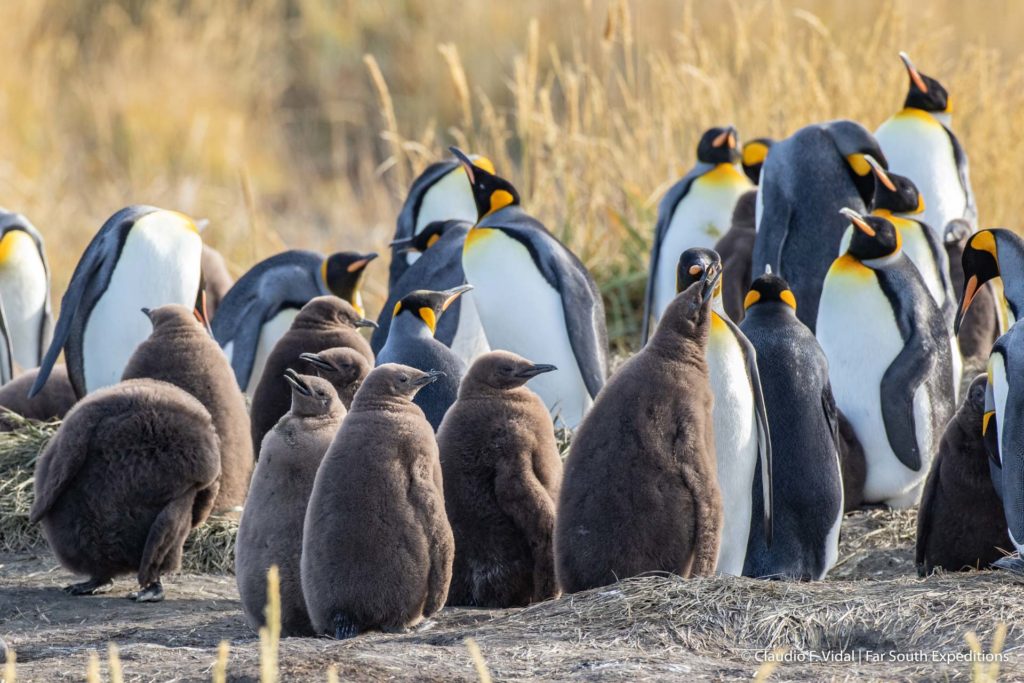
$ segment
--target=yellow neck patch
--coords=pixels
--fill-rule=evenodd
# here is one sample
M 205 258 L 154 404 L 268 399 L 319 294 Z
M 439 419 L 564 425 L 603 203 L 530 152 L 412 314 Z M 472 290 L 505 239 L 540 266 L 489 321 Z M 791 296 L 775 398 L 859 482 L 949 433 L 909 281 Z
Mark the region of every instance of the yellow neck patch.
M 512 194 L 505 190 L 495 190 L 490 197 L 490 207 L 486 215 L 490 215 L 514 202 L 514 198 Z
M 844 254 L 835 260 L 830 270 L 830 273 L 835 272 L 847 275 L 869 276 L 873 275 L 871 269 L 864 265 L 857 259 L 849 254 Z
M 478 245 L 489 237 L 494 233 L 499 231 L 492 228 L 487 228 L 473 227 L 468 233 L 464 242 L 464 251 Z
M 17 254 L 22 251 L 30 249 L 35 250 L 36 248 L 34 240 L 25 231 L 18 229 L 13 229 L 8 231 L 0 242 L 0 263 L 6 263 L 15 259 Z
M 701 181 L 715 185 L 732 186 L 753 186 L 745 174 L 740 171 L 734 164 L 728 163 L 720 163 L 700 177 Z
M 433 309 L 428 307 L 422 307 L 418 309 L 418 315 L 427 325 L 433 334 L 436 329 L 436 322 L 437 322 L 435 313 Z

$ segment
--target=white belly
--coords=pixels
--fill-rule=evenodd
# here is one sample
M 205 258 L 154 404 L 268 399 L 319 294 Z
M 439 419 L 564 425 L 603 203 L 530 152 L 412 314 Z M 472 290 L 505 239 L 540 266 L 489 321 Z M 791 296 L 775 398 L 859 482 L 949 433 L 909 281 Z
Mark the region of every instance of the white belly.
M 729 328 L 717 316 L 713 320 L 707 355 L 707 360 L 714 400 L 712 413 L 717 465 L 717 474 L 722 496 L 724 519 L 717 568 L 718 574 L 741 575 L 746 554 L 752 511 L 752 489 L 757 459 L 757 436 L 753 396 L 742 350 Z
M 836 518 L 826 537 L 825 546 L 825 556 L 824 569 L 820 575 L 815 578 L 821 581 L 835 565 L 838 560 L 839 550 L 839 539 L 842 521 L 844 513 L 844 498 L 841 496 Z M 836 472 L 841 472 L 841 466 L 838 451 L 835 454 L 835 462 Z
M 537 268 L 525 246 L 499 230 L 484 230 L 467 238 L 473 244 L 463 252 L 463 266 L 467 281 L 475 287 L 472 294 L 491 349 L 512 351 L 535 363 L 554 364 L 559 370 L 541 375 L 529 382 L 528 386 L 542 398 L 558 423 L 574 429 L 592 404 L 569 339 L 560 293 L 547 282 Z
M 490 351 L 490 347 L 488 343 L 472 293 L 468 293 L 460 298 L 459 323 L 451 345 L 452 351 L 465 362 L 467 368 L 479 356 Z
M 287 308 L 280 311 L 263 325 L 260 332 L 252 366 L 245 390 L 246 395 L 251 398 L 255 391 L 263 374 L 268 357 L 273 350 L 276 344 L 290 328 L 300 309 Z M 228 349 L 226 347 L 224 352 L 228 353 Z
M 199 235 L 184 223 L 184 218 L 172 212 L 161 211 L 143 216 L 130 230 L 107 288 L 91 311 L 85 328 L 83 347 L 85 383 L 88 392 L 117 383 L 129 358 L 137 346 L 148 337 L 152 330 L 151 321 L 139 310 L 144 307 L 153 308 L 172 303 L 191 307 L 195 304 L 200 276 L 202 244 Z
M 465 171 L 460 167 L 446 175 L 430 187 L 423 196 L 414 227 L 414 234 L 419 234 L 430 222 L 459 219 L 476 223 L 478 215 L 477 209 Z M 420 257 L 420 253 L 410 250 L 406 255 L 407 262 L 411 265 Z
M 997 353 L 990 356 L 988 364 L 988 378 L 992 385 L 992 389 L 997 428 L 999 432 L 998 447 L 999 451 L 998 456 L 1002 464 L 1002 446 L 1003 436 L 1005 432 L 1006 406 L 1008 394 L 1008 385 L 1004 360 L 1002 355 Z
M 0 300 L 3 304 L 14 362 L 26 370 L 38 366 L 40 361 L 40 345 L 47 340 L 40 340 L 43 318 L 48 296 L 48 278 L 35 242 L 28 234 L 20 230 L 11 230 L 0 243 Z

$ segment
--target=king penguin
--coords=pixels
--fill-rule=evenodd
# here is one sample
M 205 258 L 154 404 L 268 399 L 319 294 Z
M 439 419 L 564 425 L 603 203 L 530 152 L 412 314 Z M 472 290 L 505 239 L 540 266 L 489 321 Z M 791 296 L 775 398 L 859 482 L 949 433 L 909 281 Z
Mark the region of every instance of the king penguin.
M 100 388 L 116 384 L 136 347 L 150 336 L 151 322 L 144 316 L 126 313 L 173 303 L 193 307 L 205 323 L 201 271 L 202 241 L 195 223 L 183 214 L 150 206 L 137 205 L 122 209 L 109 218 L 89 244 L 75 269 L 63 299 L 53 339 L 43 359 L 30 397 L 41 391 L 60 352 L 64 350 L 69 378 L 77 395 L 81 397 Z
M 52 336 L 52 318 L 50 298 L 50 276 L 42 236 L 25 216 L 0 209 L 0 295 L 13 362 L 23 369 L 31 369 L 39 365 Z
M 393 242 L 392 246 L 418 253 L 419 257 L 389 290 L 388 299 L 381 311 L 371 338 L 373 353 L 379 353 L 387 338 L 394 308 L 401 298 L 416 290 L 444 291 L 466 283 L 462 265 L 462 254 L 465 238 L 473 224 L 462 220 L 434 221 L 415 236 Z M 443 317 L 438 320 L 435 338 L 450 348 L 468 366 L 480 355 L 487 352 L 489 347 L 473 297 L 460 298 L 450 304 Z
M 741 170 L 736 128 L 730 126 L 711 128 L 703 134 L 697 148 L 697 164 L 667 192 L 660 204 L 649 264 L 649 274 L 645 296 L 642 342 L 649 338 L 651 318 L 658 319 L 667 305 L 677 295 L 676 266 L 680 254 L 688 248 L 711 248 L 729 230 L 735 205 L 740 197 L 754 187 Z
M 474 288 L 473 296 L 491 349 L 507 350 L 527 358 L 543 358 L 560 369 L 534 379 L 532 387 L 554 414 L 556 425 L 574 428 L 581 420 L 606 380 L 608 353 L 604 308 L 599 289 L 584 265 L 537 220 L 522 210 L 518 193 L 511 183 L 475 164 L 459 150 L 452 148 L 463 164 L 472 184 L 479 219 L 465 239 L 462 261 L 467 280 Z
M 277 341 L 285 334 L 304 305 L 316 297 L 332 294 L 349 302 L 360 316 L 365 316 L 360 291 L 367 264 L 378 256 L 374 253 L 340 252 L 325 258 L 316 252 L 291 250 L 268 258 L 254 266 L 237 281 L 224 298 L 212 323 L 213 334 L 229 359 L 241 390 L 251 396 L 258 385 L 267 359 Z
M 760 174 L 768 154 L 775 141 L 770 138 L 756 138 L 743 144 L 741 151 L 741 163 L 744 172 L 754 185 L 759 185 L 760 181 Z
M 752 273 L 763 273 L 768 265 L 774 273 L 787 280 L 800 304 L 796 315 L 813 331 L 817 319 L 818 303 L 824 278 L 836 256 L 847 222 L 837 213 L 842 207 L 850 207 L 865 214 L 875 186 L 867 156 L 872 156 L 886 169 L 886 163 L 878 144 L 867 130 L 853 121 L 839 120 L 804 127 L 788 138 L 773 145 L 761 171 L 756 210 L 757 233 L 752 258 Z
M 722 299 L 722 285 L 720 277 L 713 291 L 710 329 L 706 357 L 714 402 L 712 414 L 718 481 L 723 501 L 723 529 L 716 570 L 718 574 L 741 575 L 747 550 L 752 515 L 764 522 L 766 539 L 771 543 L 771 448 L 768 423 L 754 348 L 725 312 Z M 679 293 L 703 277 L 705 272 L 720 273 L 722 269 L 720 256 L 710 249 L 692 248 L 683 252 L 678 261 L 676 281 Z M 754 487 L 761 489 L 762 509 L 755 514 L 751 508 Z M 762 476 L 754 478 L 758 468 Z
M 900 234 L 889 220 L 876 216 L 864 216 L 846 207 L 841 212 L 856 228 L 847 252 L 835 260 L 824 281 L 816 335 L 829 361 L 831 382 L 838 407 L 848 419 L 864 451 L 867 467 L 864 494 L 865 503 L 882 503 L 902 509 L 916 503 L 932 457 L 947 422 L 954 410 L 956 387 L 953 379 L 951 342 L 947 327 L 918 270 L 902 252 Z
M 904 52 L 900 56 L 908 73 L 910 81 L 903 109 L 882 124 L 875 135 L 885 154 L 891 170 L 910 178 L 920 190 L 925 202 L 923 221 L 933 229 L 940 240 L 948 222 L 961 217 L 976 225 L 976 208 L 970 182 L 967 156 L 950 127 L 952 106 L 947 91 L 938 81 L 919 72 Z

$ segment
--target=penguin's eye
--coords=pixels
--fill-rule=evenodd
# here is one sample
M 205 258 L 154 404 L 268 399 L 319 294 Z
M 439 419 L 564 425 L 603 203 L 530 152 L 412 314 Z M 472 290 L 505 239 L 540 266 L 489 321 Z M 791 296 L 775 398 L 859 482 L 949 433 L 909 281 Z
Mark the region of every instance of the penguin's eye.
M 403 375 L 399 377 L 399 381 L 402 383 L 407 383 L 408 381 L 408 377 L 404 375 Z

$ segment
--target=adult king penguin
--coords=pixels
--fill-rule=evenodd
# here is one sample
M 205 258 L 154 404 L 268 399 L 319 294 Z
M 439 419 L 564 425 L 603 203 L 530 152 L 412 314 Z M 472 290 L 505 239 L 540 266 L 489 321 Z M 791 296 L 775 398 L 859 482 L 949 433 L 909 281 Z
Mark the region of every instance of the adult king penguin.
M 713 396 L 712 418 L 718 479 L 723 501 L 723 526 L 716 570 L 719 574 L 738 575 L 742 573 L 749 539 L 752 516 L 764 521 L 766 538 L 771 543 L 772 473 L 769 429 L 754 347 L 728 316 L 723 307 L 721 278 L 713 289 L 710 329 L 706 357 Z M 722 265 L 718 254 L 710 249 L 692 248 L 683 252 L 678 261 L 676 281 L 679 292 L 705 277 L 705 273 L 721 273 Z M 761 489 L 762 510 L 752 511 L 752 493 L 755 486 Z M 755 471 L 759 469 L 761 476 L 755 481 Z
M 201 272 L 202 241 L 195 223 L 182 213 L 137 204 L 118 211 L 102 227 L 87 247 L 76 268 L 63 298 L 54 336 L 30 393 L 30 397 L 41 391 L 60 352 L 64 350 L 69 378 L 79 398 L 99 388 L 116 384 L 136 347 L 150 336 L 151 322 L 144 316 L 126 313 L 173 303 L 195 308 L 196 313 L 205 321 Z
M 903 109 L 882 124 L 874 134 L 885 154 L 891 170 L 910 178 L 921 192 L 925 202 L 923 221 L 936 232 L 936 237 L 941 239 L 943 230 L 950 220 L 964 218 L 976 226 L 976 208 L 969 178 L 967 156 L 950 127 L 952 109 L 947 91 L 938 81 L 919 72 L 905 53 L 901 51 L 900 56 L 908 73 L 910 82 Z
M 763 273 L 768 265 L 775 274 L 786 279 L 800 304 L 797 315 L 813 331 L 816 323 L 822 283 L 837 253 L 847 222 L 838 214 L 839 208 L 848 207 L 865 214 L 875 186 L 867 156 L 873 156 L 883 168 L 887 167 L 882 151 L 870 133 L 857 123 L 845 119 L 803 127 L 788 138 L 773 144 L 761 172 L 756 211 L 757 234 L 752 257 L 752 273 Z
M 676 264 L 681 253 L 690 248 L 710 248 L 729 230 L 735 205 L 742 195 L 752 189 L 753 185 L 740 169 L 740 154 L 737 149 L 737 130 L 731 126 L 722 128 L 711 128 L 703 134 L 697 148 L 697 165 L 670 189 L 661 201 L 649 265 L 649 275 L 646 289 L 642 339 L 645 343 L 649 336 L 651 318 L 658 319 L 667 305 L 677 295 Z
M 856 228 L 847 252 L 835 260 L 825 279 L 817 322 L 817 337 L 828 359 L 832 386 L 838 407 L 848 419 L 864 451 L 867 464 L 863 501 L 901 508 L 916 504 L 931 460 L 948 419 L 953 415 L 956 390 L 952 368 L 952 351 L 948 329 L 917 268 L 902 254 L 900 234 L 886 218 L 862 215 L 846 207 L 841 212 Z
M 286 333 L 302 307 L 316 297 L 332 294 L 349 302 L 360 316 L 364 316 L 360 290 L 366 267 L 378 255 L 374 253 L 342 252 L 326 257 L 311 251 L 291 250 L 271 257 L 257 264 L 239 279 L 224 298 L 212 323 L 213 334 L 229 358 L 239 385 L 250 396 L 259 384 L 267 359 L 277 341 Z
M 544 358 L 560 369 L 536 378 L 531 386 L 556 417 L 556 423 L 573 429 L 581 420 L 606 380 L 608 352 L 604 310 L 600 292 L 585 266 L 537 220 L 522 210 L 518 193 L 511 183 L 479 166 L 453 147 L 471 181 L 479 219 L 465 239 L 462 261 L 467 280 L 473 287 L 478 311 L 491 349 L 508 350 L 527 358 Z
M 0 209 L 0 295 L 13 362 L 23 369 L 38 367 L 51 338 L 52 317 L 50 299 L 50 278 L 42 236 L 25 216 Z

